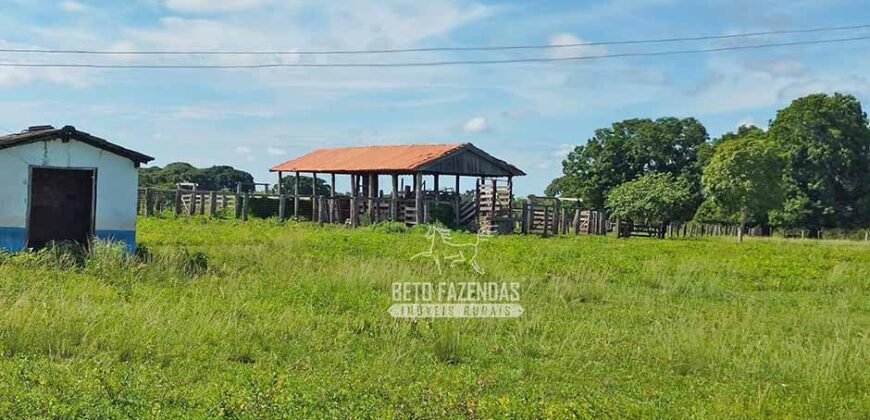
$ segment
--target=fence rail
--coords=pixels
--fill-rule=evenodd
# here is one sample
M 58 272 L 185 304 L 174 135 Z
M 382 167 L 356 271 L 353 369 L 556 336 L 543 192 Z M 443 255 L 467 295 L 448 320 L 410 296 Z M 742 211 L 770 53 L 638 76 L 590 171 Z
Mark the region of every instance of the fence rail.
M 684 238 L 718 236 L 737 236 L 739 225 L 707 224 L 691 222 L 662 225 L 635 225 L 627 222 L 611 221 L 603 211 L 584 208 L 578 199 L 531 196 L 518 206 L 500 192 L 494 202 L 489 188 L 488 194 L 462 199 L 458 195 L 434 194 L 424 197 L 421 204 L 422 220 L 425 224 L 435 220 L 438 207 L 452 209 L 454 226 L 468 226 L 474 229 L 486 228 L 495 233 L 515 232 L 545 236 L 566 235 L 600 235 L 615 234 L 620 237 L 639 236 L 666 238 Z M 415 198 L 367 197 L 278 194 L 259 192 L 202 191 L 197 190 L 140 188 L 138 194 L 138 215 L 149 216 L 169 212 L 181 216 L 205 215 L 213 217 L 220 215 L 247 220 L 250 214 L 262 215 L 264 202 L 268 202 L 268 214 L 283 220 L 293 218 L 321 223 L 345 224 L 355 227 L 364 222 L 394 221 L 410 225 L 417 224 L 417 204 Z M 777 236 L 789 238 L 815 238 L 859 240 L 870 241 L 870 229 L 832 229 L 811 231 L 806 229 L 772 229 L 764 227 L 746 227 L 744 236 Z

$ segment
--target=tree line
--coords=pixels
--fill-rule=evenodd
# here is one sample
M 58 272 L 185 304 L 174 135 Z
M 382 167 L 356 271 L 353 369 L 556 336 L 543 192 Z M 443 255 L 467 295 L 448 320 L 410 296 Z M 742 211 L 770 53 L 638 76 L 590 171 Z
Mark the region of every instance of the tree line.
M 249 173 L 226 165 L 204 168 L 197 168 L 188 163 L 179 162 L 169 164 L 162 168 L 157 166 L 139 169 L 139 186 L 144 187 L 175 189 L 179 183 L 196 183 L 199 190 L 214 191 L 236 191 L 238 183 L 242 183 L 242 192 L 249 192 L 253 190 L 252 184 L 255 178 Z M 310 195 L 312 187 L 312 176 L 300 176 L 299 195 Z M 324 179 L 318 178 L 316 182 L 317 195 L 330 195 L 331 188 Z M 283 178 L 282 189 L 288 193 L 293 193 L 295 186 L 295 179 L 292 175 Z M 272 187 L 268 190 L 273 193 L 277 193 L 277 187 Z
M 849 228 L 870 226 L 870 128 L 861 104 L 853 95 L 838 94 L 815 94 L 800 98 L 778 112 L 766 131 L 756 126 L 744 126 L 711 141 L 705 127 L 695 118 L 630 119 L 596 130 L 586 144 L 576 147 L 563 162 L 563 175 L 550 183 L 545 194 L 580 198 L 586 207 L 608 210 L 615 217 L 639 223 L 669 223 L 690 221 L 809 229 L 812 233 L 824 228 Z

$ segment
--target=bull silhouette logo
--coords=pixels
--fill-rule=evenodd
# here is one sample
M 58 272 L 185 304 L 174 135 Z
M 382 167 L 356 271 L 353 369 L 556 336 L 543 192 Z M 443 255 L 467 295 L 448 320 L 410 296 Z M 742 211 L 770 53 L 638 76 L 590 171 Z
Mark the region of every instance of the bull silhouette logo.
M 427 258 L 432 259 L 438 270 L 439 274 L 443 272 L 444 265 L 451 267 L 467 264 L 477 273 L 481 275 L 486 273 L 480 266 L 477 261 L 480 244 L 489 237 L 489 232 L 484 229 L 479 230 L 473 242 L 465 243 L 456 243 L 451 235 L 451 231 L 447 229 L 435 226 L 429 226 L 426 236 L 430 241 L 430 245 L 428 250 L 414 255 L 410 260 L 415 260 L 419 258 Z

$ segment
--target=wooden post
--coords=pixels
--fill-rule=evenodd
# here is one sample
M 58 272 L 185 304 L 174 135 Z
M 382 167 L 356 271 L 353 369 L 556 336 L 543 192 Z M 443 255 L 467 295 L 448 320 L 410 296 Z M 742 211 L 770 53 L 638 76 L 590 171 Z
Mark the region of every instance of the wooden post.
M 399 186 L 398 181 L 398 174 L 392 174 L 391 179 L 392 183 L 392 187 L 390 209 L 390 215 L 393 222 L 398 222 L 398 190 Z
M 242 207 L 242 218 L 243 222 L 248 220 L 249 202 L 249 193 L 245 191 L 244 195 Z
M 205 215 L 205 209 L 206 193 L 202 191 L 199 195 L 200 200 L 199 203 L 199 214 L 201 215 Z
M 359 224 L 359 208 L 356 196 L 352 196 L 350 200 L 351 227 L 356 228 Z
M 174 201 L 175 208 L 175 215 L 177 216 L 181 214 L 182 212 L 182 192 L 180 189 L 176 189 L 175 196 L 175 203 Z
M 351 187 L 350 212 L 351 226 L 356 228 L 359 224 L 359 204 L 357 200 L 358 195 L 359 191 L 358 186 L 358 180 L 359 176 L 351 174 Z
M 331 172 L 330 176 L 331 186 L 331 190 L 329 202 L 329 215 L 328 219 L 329 223 L 336 223 L 336 204 L 335 200 L 336 196 L 336 174 Z
M 215 191 L 212 191 L 208 194 L 210 194 L 209 199 L 209 215 L 210 217 L 214 217 L 216 216 L 217 206 L 217 196 Z
M 311 221 L 316 223 L 317 219 L 317 211 L 318 203 L 317 197 L 318 197 L 316 189 L 317 181 L 317 173 L 312 173 L 312 189 L 310 199 L 311 197 L 311 208 L 312 214 Z
M 474 207 L 475 215 L 476 220 L 477 218 L 478 229 L 483 228 L 480 225 L 480 216 L 481 194 L 481 185 L 484 179 L 481 178 L 476 179 L 475 194 L 474 201 L 475 199 L 475 209 Z
M 439 178 L 440 178 L 438 174 L 434 174 L 433 177 L 433 190 L 435 193 L 436 202 L 438 198 L 438 193 L 440 189 L 439 186 Z
M 371 222 L 375 222 L 376 216 L 376 212 L 375 207 L 376 203 L 375 198 L 377 195 L 377 174 L 368 174 L 367 178 L 368 180 L 367 198 L 369 219 Z
M 508 214 L 509 224 L 509 228 L 508 232 L 512 233 L 514 231 L 514 227 L 515 221 L 514 223 L 513 204 L 513 192 L 512 194 L 513 185 L 512 176 L 508 176 L 507 180 L 508 194 L 508 207 L 509 211 Z
M 490 222 L 492 228 L 498 229 L 498 225 L 496 219 L 498 199 L 497 181 L 494 177 L 491 181 L 492 194 L 491 197 L 492 202 L 491 205 L 491 218 Z
M 300 173 L 295 171 L 294 190 L 294 216 L 298 221 L 299 217 L 299 208 L 300 200 L 299 202 L 300 184 Z
M 422 183 L 423 175 L 420 173 L 414 173 L 415 198 L 416 218 L 416 224 L 422 224 L 424 220 L 423 207 L 423 190 Z
M 192 216 L 196 214 L 196 190 L 194 189 L 190 194 L 189 206 L 188 211 L 189 215 Z
M 575 235 L 579 234 L 581 217 L 582 217 L 582 210 L 579 206 L 579 202 L 578 205 L 576 209 L 575 210 L 574 215 L 572 219 L 572 231 Z
M 548 235 L 549 223 L 549 209 L 546 205 L 543 207 L 544 215 L 543 236 L 547 236 Z
M 279 222 L 283 223 L 286 219 L 286 198 L 284 194 L 279 194 L 279 215 L 278 213 Z
M 529 210 L 527 201 L 522 204 L 521 218 L 520 223 L 520 231 L 523 235 L 528 233 L 527 219 L 527 215 Z
M 277 191 L 276 191 L 279 196 L 282 194 L 283 190 L 283 173 L 282 171 L 278 171 L 278 178 Z
M 562 203 L 560 202 L 558 198 L 553 198 L 553 221 L 552 225 L 553 229 L 553 234 L 558 236 L 559 232 L 559 212 L 561 212 Z

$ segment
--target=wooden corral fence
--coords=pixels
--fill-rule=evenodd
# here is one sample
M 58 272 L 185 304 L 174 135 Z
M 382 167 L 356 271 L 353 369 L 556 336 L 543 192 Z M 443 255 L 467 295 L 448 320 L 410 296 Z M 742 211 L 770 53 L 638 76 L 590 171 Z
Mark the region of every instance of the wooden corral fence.
M 493 233 L 507 233 L 514 232 L 547 236 L 572 234 L 605 235 L 612 232 L 621 237 L 640 236 L 666 238 L 684 238 L 714 236 L 737 236 L 739 226 L 723 224 L 678 223 L 662 225 L 639 225 L 624 221 L 609 221 L 604 211 L 584 208 L 579 200 L 571 198 L 530 196 L 518 207 L 506 191 L 510 186 L 491 180 L 477 183 L 477 192 L 463 197 L 450 190 L 443 190 L 438 193 L 427 191 L 420 202 L 423 223 L 433 222 L 437 206 L 447 206 L 453 210 L 454 224 L 476 230 L 483 227 Z M 138 213 L 146 217 L 168 212 L 180 216 L 204 215 L 213 217 L 219 215 L 247 220 L 250 213 L 252 200 L 274 200 L 278 218 L 282 221 L 291 218 L 322 223 L 346 224 L 353 227 L 369 222 L 395 221 L 410 225 L 417 224 L 417 198 L 406 194 L 397 194 L 396 198 L 381 193 L 374 197 L 277 194 L 268 192 L 210 191 L 182 189 L 139 188 Z M 821 231 L 811 235 L 808 230 L 792 229 L 775 232 L 783 237 L 808 238 L 821 237 Z M 747 227 L 744 236 L 770 236 L 775 233 L 765 227 Z M 857 239 L 870 240 L 870 231 L 862 231 Z
M 367 197 L 279 194 L 267 192 L 238 192 L 176 189 L 138 188 L 138 214 L 146 217 L 169 211 L 177 216 L 188 215 L 205 215 L 214 217 L 219 214 L 247 220 L 250 212 L 252 200 L 275 200 L 278 211 L 277 217 L 282 221 L 291 217 L 321 223 L 345 223 L 352 226 L 358 226 L 362 217 L 374 223 L 385 221 L 396 221 L 412 225 L 417 223 L 417 197 L 408 198 L 401 194 L 395 198 L 382 196 Z M 459 195 L 448 191 L 442 191 L 439 193 L 427 192 L 421 202 L 422 220 L 426 223 L 433 221 L 436 206 L 449 206 L 454 210 L 455 224 L 474 219 L 477 215 L 473 200 L 463 201 L 459 199 Z
M 476 194 L 477 204 L 471 208 L 476 208 L 478 217 L 477 225 L 480 229 L 485 230 L 490 233 L 509 233 L 514 231 L 514 214 L 512 210 L 512 202 L 510 181 L 492 179 L 481 182 L 479 179 L 476 186 Z
M 236 208 L 240 197 L 236 194 L 227 192 L 174 189 L 139 188 L 138 195 L 138 211 L 140 215 L 149 216 L 169 210 L 178 215 L 184 214 L 189 215 L 204 215 L 215 216 L 217 213 Z
M 513 209 L 519 212 L 520 231 L 525 234 L 537 234 L 545 236 L 564 234 L 573 234 L 604 235 L 609 232 L 610 228 L 605 212 L 597 210 L 583 208 L 579 200 L 572 198 L 545 197 L 530 195 L 520 209 Z

